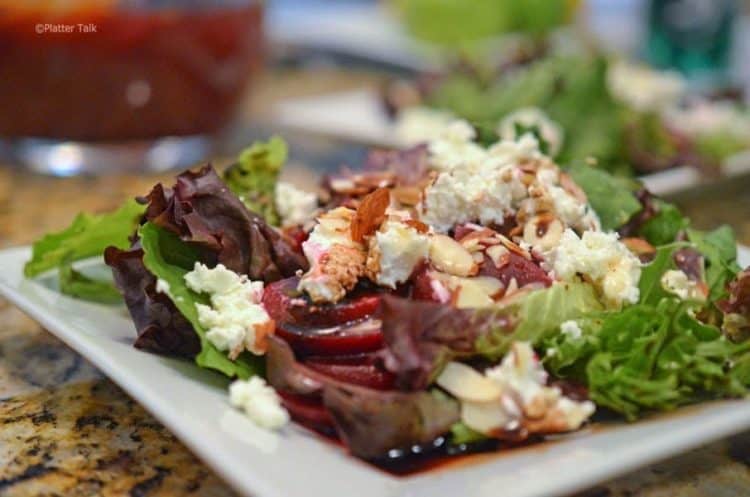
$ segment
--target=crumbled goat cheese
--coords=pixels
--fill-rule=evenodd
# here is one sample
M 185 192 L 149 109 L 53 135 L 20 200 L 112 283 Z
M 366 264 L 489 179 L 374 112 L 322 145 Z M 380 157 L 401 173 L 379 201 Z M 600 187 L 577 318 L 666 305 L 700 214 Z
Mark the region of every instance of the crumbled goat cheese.
M 372 279 L 379 285 L 395 288 L 398 283 L 405 282 L 411 275 L 418 263 L 427 257 L 430 245 L 429 236 L 421 233 L 413 227 L 395 220 L 387 220 L 370 240 L 370 248 L 367 262 L 368 270 Z
M 568 227 L 581 231 L 588 229 L 599 229 L 599 220 L 582 195 L 580 199 L 561 184 L 562 178 L 558 167 L 539 152 L 537 140 L 531 134 L 525 134 L 516 141 L 501 141 L 491 147 L 483 159 L 467 161 L 451 170 L 441 172 L 432 184 L 426 188 L 420 211 L 422 220 L 441 232 L 446 232 L 457 224 L 478 221 L 483 224 L 503 224 L 508 216 L 513 216 L 522 210 L 527 220 L 539 213 L 549 213 L 556 216 Z
M 656 71 L 645 66 L 633 64 L 623 61 L 618 61 L 610 66 L 607 76 L 608 88 L 615 98 L 641 112 L 657 111 L 673 105 L 683 96 L 686 88 L 686 83 L 684 79 L 679 73 L 672 71 Z
M 351 223 L 355 214 L 354 210 L 343 207 L 339 207 L 321 215 L 309 237 L 302 245 L 303 251 L 309 262 L 310 270 L 302 276 L 298 287 L 300 291 L 305 291 L 315 303 L 335 302 L 343 298 L 348 290 L 352 289 L 365 271 L 366 253 L 363 245 L 352 240 L 351 235 Z
M 661 277 L 660 282 L 664 290 L 669 293 L 675 295 L 682 300 L 705 300 L 705 295 L 701 293 L 697 282 L 690 279 L 686 273 L 681 270 L 668 270 Z
M 168 295 L 170 294 L 170 288 L 171 290 L 169 283 L 165 280 L 158 278 L 156 284 L 155 289 L 157 293 L 162 293 Z
M 526 429 L 530 432 L 548 433 L 569 431 L 577 429 L 594 413 L 595 407 L 591 401 L 577 402 L 564 396 L 559 388 L 546 386 L 548 375 L 529 344 L 525 342 L 515 342 L 500 364 L 485 371 L 485 376 L 499 386 L 503 393 L 499 401 L 505 418 L 500 428 L 507 430 Z
M 430 162 L 432 168 L 439 171 L 448 171 L 458 168 L 463 168 L 467 164 L 483 160 L 487 154 L 485 149 L 472 141 L 477 136 L 474 129 L 467 121 L 457 120 L 448 124 L 438 139 L 429 142 Z
M 456 119 L 450 112 L 424 107 L 418 106 L 416 107 L 409 107 L 399 112 L 395 127 L 395 135 L 398 142 L 406 146 L 412 146 L 421 143 L 440 139 L 445 134 L 447 127 Z
M 561 333 L 573 339 L 579 339 L 582 335 L 582 331 L 578 323 L 574 320 L 569 320 L 561 323 L 560 328 Z
M 548 257 L 551 261 L 556 277 L 569 282 L 581 274 L 591 279 L 593 283 L 602 293 L 610 306 L 619 307 L 624 303 L 637 303 L 639 296 L 638 284 L 641 272 L 641 264 L 638 258 L 633 254 L 619 241 L 616 233 L 585 231 L 580 239 L 577 234 L 568 228 L 562 235 L 559 245 L 550 251 Z
M 518 133 L 517 127 L 519 126 L 523 129 L 536 128 L 540 136 L 548 145 L 548 154 L 553 157 L 560 151 L 563 141 L 563 131 L 561 127 L 547 116 L 541 109 L 534 107 L 527 107 L 519 109 L 504 117 L 497 129 L 498 135 L 504 140 L 515 141 L 522 137 Z
M 242 351 L 247 350 L 257 355 L 264 354 L 266 347 L 266 336 L 274 332 L 274 323 L 261 304 L 263 289 L 263 281 L 249 281 L 246 276 L 238 275 L 221 264 L 211 269 L 197 261 L 193 270 L 185 275 L 185 280 L 188 287 L 196 292 L 209 294 L 211 305 L 195 304 L 200 324 L 207 329 L 206 338 L 221 351 L 228 351 L 230 359 L 235 359 Z
M 266 383 L 264 379 L 258 376 L 254 376 L 247 380 L 236 380 L 229 386 L 230 405 L 242 409 L 250 419 L 262 428 L 271 429 L 278 429 L 289 422 L 290 416 L 281 403 L 281 399 L 275 390 Z
M 275 190 L 275 203 L 277 211 L 282 220 L 282 226 L 288 226 L 303 225 L 315 218 L 318 210 L 318 200 L 316 194 L 298 189 L 294 185 L 284 182 L 277 182 Z

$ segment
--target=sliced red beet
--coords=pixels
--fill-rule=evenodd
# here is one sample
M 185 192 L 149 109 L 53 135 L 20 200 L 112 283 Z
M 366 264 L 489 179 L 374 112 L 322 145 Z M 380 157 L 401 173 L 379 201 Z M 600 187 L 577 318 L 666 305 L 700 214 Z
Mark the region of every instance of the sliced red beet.
M 326 328 L 302 326 L 290 323 L 277 323 L 276 334 L 287 342 L 297 354 L 306 355 L 337 355 L 354 354 L 373 351 L 381 348 L 383 343 L 382 334 L 379 321 L 371 319 L 362 322 Z
M 507 257 L 507 263 L 503 264 L 500 268 L 496 267 L 492 259 L 486 256 L 484 262 L 480 268 L 479 274 L 485 276 L 490 276 L 498 279 L 507 287 L 512 279 L 515 277 L 518 287 L 522 287 L 530 283 L 541 283 L 547 286 L 551 285 L 552 281 L 543 269 L 534 262 L 524 257 L 513 252 L 509 252 L 505 257 Z
M 289 412 L 292 418 L 299 423 L 316 430 L 326 430 L 333 428 L 333 420 L 329 412 L 323 405 L 321 399 L 310 398 L 280 391 L 278 393 L 282 400 L 282 404 Z
M 313 370 L 337 380 L 379 390 L 387 390 L 393 388 L 395 376 L 378 365 L 376 358 L 373 354 L 362 354 L 354 356 L 322 357 L 311 357 L 305 360 L 303 364 Z
M 335 304 L 318 305 L 312 303 L 304 293 L 298 291 L 299 277 L 292 277 L 272 283 L 266 287 L 263 297 L 263 304 L 270 316 L 278 323 L 291 323 L 308 327 L 330 327 L 364 319 L 370 316 L 377 310 L 380 300 L 380 294 L 371 291 L 355 289 L 347 298 Z

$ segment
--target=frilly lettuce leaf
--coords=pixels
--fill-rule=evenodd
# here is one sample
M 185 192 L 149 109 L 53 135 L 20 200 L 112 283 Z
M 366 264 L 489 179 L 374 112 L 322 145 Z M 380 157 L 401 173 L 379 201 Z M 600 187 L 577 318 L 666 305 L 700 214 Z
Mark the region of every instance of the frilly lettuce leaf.
M 558 329 L 560 324 L 565 321 L 578 318 L 603 309 L 603 307 L 591 285 L 584 283 L 557 283 L 548 288 L 531 292 L 523 298 L 497 311 L 484 311 L 480 310 L 476 312 L 494 312 L 498 315 L 510 319 L 513 324 L 511 331 L 497 327 L 479 336 L 476 342 L 476 348 L 479 354 L 494 360 L 500 359 L 507 351 L 513 342 L 524 341 L 536 345 L 548 335 Z
M 726 286 L 741 269 L 736 260 L 737 256 L 737 244 L 734 232 L 731 227 L 725 225 L 708 232 L 691 229 L 687 231 L 689 239 L 704 256 L 706 263 L 706 281 L 710 290 L 709 300 L 713 302 L 726 296 Z
M 688 227 L 689 221 L 679 210 L 675 205 L 657 199 L 656 204 L 657 212 L 655 216 L 645 222 L 638 231 L 638 235 L 648 241 L 653 245 L 664 245 L 674 242 L 680 232 Z
M 35 242 L 32 247 L 32 258 L 25 264 L 24 273 L 26 277 L 34 277 L 47 270 L 58 267 L 65 261 L 72 262 L 95 256 L 101 256 L 107 246 L 116 246 L 121 249 L 129 246 L 129 236 L 133 234 L 145 209 L 133 200 L 129 200 L 122 206 L 115 211 L 97 215 L 82 213 L 75 218 L 70 226 L 61 231 L 48 234 Z
M 224 181 L 229 187 L 242 201 L 249 210 L 262 216 L 266 222 L 272 225 L 278 225 L 280 220 L 276 210 L 274 198 L 275 188 L 281 169 L 286 161 L 288 154 L 288 148 L 286 142 L 278 136 L 274 136 L 267 142 L 256 142 L 242 151 L 238 157 L 237 162 L 226 170 L 223 177 Z
M 169 285 L 168 295 L 178 310 L 192 325 L 200 340 L 201 349 L 195 359 L 198 366 L 218 371 L 229 377 L 246 378 L 263 373 L 263 358 L 245 352 L 233 362 L 224 354 L 206 339 L 206 331 L 199 322 L 196 307 L 196 303 L 209 304 L 207 297 L 188 288 L 183 277 L 193 269 L 194 264 L 198 260 L 198 253 L 195 248 L 180 240 L 178 236 L 151 223 L 146 223 L 139 230 L 143 252 L 143 264 L 155 277 L 164 281 Z
M 474 309 L 458 309 L 438 303 L 411 300 L 392 296 L 383 296 L 379 312 L 385 345 L 383 353 L 385 367 L 395 374 L 397 387 L 404 390 L 422 390 L 431 383 L 447 361 L 477 357 L 497 361 L 505 354 L 514 341 L 526 341 L 536 345 L 564 321 L 603 309 L 591 285 L 580 283 L 561 283 L 519 297 L 511 304 Z
M 584 382 L 588 387 L 590 396 L 598 405 L 605 406 L 632 420 L 649 410 L 667 410 L 707 398 L 743 396 L 748 392 L 746 388 L 750 381 L 750 342 L 735 344 L 726 339 L 718 328 L 700 322 L 692 316 L 696 305 L 665 297 L 656 305 L 639 304 L 615 313 L 604 313 L 579 322 L 582 332 L 579 337 L 560 333 L 545 340 L 545 366 L 555 376 L 572 378 Z

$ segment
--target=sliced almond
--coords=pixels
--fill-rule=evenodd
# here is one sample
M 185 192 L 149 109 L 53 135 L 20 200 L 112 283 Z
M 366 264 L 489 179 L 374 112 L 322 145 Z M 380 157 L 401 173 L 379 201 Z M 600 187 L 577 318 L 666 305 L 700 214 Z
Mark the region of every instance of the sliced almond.
M 474 282 L 472 278 L 464 278 L 459 287 L 457 298 L 455 303 L 456 307 L 463 309 L 479 308 L 491 306 L 494 302 L 490 295 L 485 290 L 481 285 Z
M 504 286 L 500 280 L 496 278 L 488 276 L 478 276 L 471 279 L 475 284 L 482 288 L 483 291 L 488 295 L 492 297 L 499 294 L 503 290 Z
M 505 246 L 501 245 L 494 245 L 487 248 L 485 252 L 490 258 L 496 267 L 499 268 L 505 264 L 503 262 L 507 263 L 508 257 L 503 260 L 503 256 L 504 256 L 510 252 Z
M 461 402 L 461 420 L 470 428 L 484 434 L 490 434 L 506 426 L 512 420 L 503 407 L 501 401 L 499 399 L 489 402 Z
M 390 201 L 390 194 L 388 189 L 384 188 L 380 188 L 363 198 L 362 202 L 358 208 L 351 224 L 351 237 L 354 242 L 362 242 L 365 237 L 369 236 L 376 231 L 385 218 L 385 213 Z
M 412 206 L 416 205 L 421 201 L 422 191 L 418 187 L 414 186 L 404 186 L 400 187 L 397 187 L 392 190 L 395 199 L 400 203 L 406 205 Z
M 444 368 L 436 381 L 438 385 L 459 399 L 468 401 L 479 402 L 487 402 L 499 400 L 503 390 L 497 384 L 469 366 L 459 362 L 449 362 Z
M 621 238 L 622 243 L 635 255 L 644 260 L 650 260 L 655 255 L 656 251 L 655 247 L 642 238 L 632 237 Z
M 523 237 L 525 241 L 535 247 L 545 251 L 554 248 L 560 240 L 564 231 L 564 227 L 561 221 L 547 213 L 532 217 L 524 227 L 524 232 Z
M 461 244 L 448 236 L 444 235 L 436 235 L 431 238 L 429 254 L 433 264 L 438 270 L 458 276 L 472 276 L 478 272 L 479 266 L 474 260 L 470 252 L 464 248 Z

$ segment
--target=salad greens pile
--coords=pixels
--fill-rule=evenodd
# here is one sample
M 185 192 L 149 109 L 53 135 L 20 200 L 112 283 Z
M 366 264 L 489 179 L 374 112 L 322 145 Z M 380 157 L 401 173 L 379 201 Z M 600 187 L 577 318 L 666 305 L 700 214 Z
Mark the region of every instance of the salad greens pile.
M 415 87 L 422 93 L 422 105 L 447 112 L 469 121 L 478 129 L 483 141 L 488 144 L 497 140 L 496 128 L 503 119 L 522 109 L 538 108 L 562 128 L 565 137 L 555 159 L 565 165 L 593 157 L 600 168 L 617 175 L 631 176 L 637 173 L 648 173 L 678 165 L 690 164 L 704 170 L 715 170 L 729 157 L 748 148 L 746 112 L 737 104 L 726 101 L 714 102 L 699 100 L 679 103 L 663 116 L 659 108 L 637 108 L 625 103 L 613 94 L 611 74 L 617 61 L 592 53 L 583 52 L 579 54 L 545 54 L 529 61 L 523 58 L 515 63 L 507 63 L 499 69 L 490 67 L 482 57 L 473 57 L 452 70 Z M 676 129 L 674 121 L 717 122 L 712 131 Z M 666 115 L 685 113 L 692 105 L 695 110 L 679 117 L 666 118 Z M 642 84 L 634 80 L 630 85 Z
M 383 346 L 373 357 L 394 382 L 386 392 L 328 376 L 311 366 L 283 335 L 271 336 L 265 357 L 244 352 L 233 360 L 209 340 L 195 304 L 210 304 L 209 296 L 189 289 L 184 276 L 200 263 L 212 268 L 221 264 L 234 273 L 268 285 L 287 282 L 290 287 L 276 286 L 277 306 L 289 305 L 290 299 L 312 306 L 297 290 L 297 277 L 308 269 L 308 261 L 288 233 L 275 227 L 279 219 L 274 207 L 275 183 L 288 151 L 280 137 L 248 147 L 222 177 L 210 166 L 178 175 L 172 188 L 157 184 L 150 193 L 106 215 L 79 215 L 68 228 L 37 240 L 24 271 L 29 278 L 57 268 L 61 291 L 79 298 L 108 303 L 123 297 L 137 330 L 136 347 L 153 352 L 191 358 L 200 367 L 242 379 L 261 374 L 275 388 L 296 398 L 316 400 L 329 427 L 333 424 L 354 453 L 363 457 L 378 457 L 391 448 L 428 442 L 450 431 L 454 443 L 465 443 L 487 437 L 459 421 L 459 401 L 435 386 L 435 381 L 451 360 L 480 365 L 498 364 L 518 342 L 532 345 L 553 381 L 584 389 L 595 404 L 633 420 L 649 412 L 667 410 L 706 399 L 745 396 L 750 386 L 750 271 L 740 271 L 733 231 L 724 225 L 712 231 L 697 231 L 674 205 L 651 196 L 638 182 L 575 162 L 566 170 L 599 218 L 603 231 L 617 231 L 624 245 L 642 260 L 638 302 L 615 309 L 607 305 L 590 280 L 581 277 L 567 282 L 535 281 L 485 307 L 462 308 L 428 299 L 405 298 L 402 291 L 376 293 Z M 386 177 L 375 165 L 395 164 L 392 177 L 426 176 L 426 147 L 370 158 L 376 186 Z M 90 278 L 73 267 L 74 262 L 101 255 L 112 270 L 115 284 Z M 528 89 L 544 94 L 552 82 L 542 81 Z M 669 277 L 683 277 L 683 288 L 669 287 Z M 570 84 L 582 92 L 587 85 L 581 80 Z M 524 265 L 540 264 L 516 254 Z M 357 371 L 377 369 L 371 362 Z M 559 114 L 575 112 L 560 105 Z

